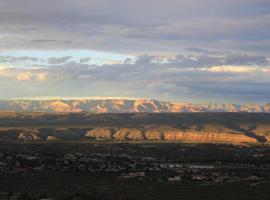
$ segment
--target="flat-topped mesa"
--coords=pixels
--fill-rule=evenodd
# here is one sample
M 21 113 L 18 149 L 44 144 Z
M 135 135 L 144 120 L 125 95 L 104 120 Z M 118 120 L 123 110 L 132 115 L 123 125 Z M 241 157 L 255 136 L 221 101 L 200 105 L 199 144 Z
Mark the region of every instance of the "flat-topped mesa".
M 131 100 L 127 99 L 119 99 L 87 99 L 65 100 L 61 99 L 53 100 L 0 100 L 0 111 L 28 112 L 53 112 L 57 113 L 74 112 L 82 112 L 107 113 L 133 113 L 142 112 L 146 113 L 185 112 L 270 112 L 270 103 L 265 105 L 251 104 L 235 105 L 237 104 L 209 103 L 202 103 L 198 104 L 179 102 L 160 101 L 149 99 L 135 99 Z

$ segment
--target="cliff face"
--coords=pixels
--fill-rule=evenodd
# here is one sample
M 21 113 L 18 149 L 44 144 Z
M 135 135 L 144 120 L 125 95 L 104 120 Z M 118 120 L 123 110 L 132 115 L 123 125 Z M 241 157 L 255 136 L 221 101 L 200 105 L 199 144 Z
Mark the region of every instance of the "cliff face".
M 95 100 L 83 99 L 81 100 L 20 100 L 0 101 L 0 111 L 31 112 L 79 112 L 86 111 L 84 112 L 105 113 L 123 113 L 144 112 L 151 113 L 174 112 L 270 112 L 270 104 L 263 105 L 251 104 L 238 105 L 234 104 L 204 103 L 200 104 L 196 104 L 179 102 L 175 102 L 161 101 L 141 99 L 137 100 L 113 99 Z
M 205 128 L 202 130 L 197 130 L 194 128 L 183 129 L 166 126 L 167 127 L 143 127 L 133 128 L 109 127 L 86 129 L 74 129 L 72 130 L 76 137 L 70 137 L 70 130 L 66 129 L 61 131 L 54 129 L 46 130 L 48 129 L 18 129 L 0 130 L 1 135 L 0 137 L 0 141 L 14 141 L 31 142 L 40 141 L 38 142 L 47 141 L 57 141 L 61 140 L 66 141 L 70 140 L 97 141 L 110 141 L 141 142 L 145 141 L 152 142 L 172 142 L 195 143 L 218 143 L 239 144 L 243 144 L 247 143 L 252 144 L 258 144 L 262 143 L 255 138 L 257 137 L 251 137 L 235 130 L 229 129 L 223 127 L 217 128 Z M 265 142 L 263 143 L 269 144 L 269 135 L 264 136 L 259 133 L 256 136 L 265 137 Z M 79 134 L 80 131 L 83 134 Z
M 88 131 L 86 135 L 88 138 L 90 134 L 93 139 L 100 140 L 131 141 L 160 141 L 177 142 L 200 143 L 229 143 L 233 144 L 248 143 L 258 143 L 258 140 L 254 137 L 250 137 L 240 132 L 234 131 L 229 129 L 227 130 L 223 127 L 219 127 L 223 130 L 219 130 L 214 128 L 204 128 L 204 130 L 197 130 L 193 128 L 185 129 L 187 130 L 172 128 L 174 127 L 162 127 L 150 128 L 144 127 L 146 128 L 117 128 L 113 129 L 109 128 L 99 128 Z
M 76 140 L 83 141 L 132 141 L 136 142 L 141 141 L 158 142 L 156 141 L 173 142 L 204 143 L 222 143 L 243 144 L 247 143 L 262 144 L 269 144 L 270 138 L 270 114 L 266 113 L 161 113 L 105 113 L 100 114 L 86 113 L 25 113 L 3 112 L 0 116 L 0 141 L 23 141 L 27 142 L 38 141 L 53 141 L 57 140 L 72 141 Z

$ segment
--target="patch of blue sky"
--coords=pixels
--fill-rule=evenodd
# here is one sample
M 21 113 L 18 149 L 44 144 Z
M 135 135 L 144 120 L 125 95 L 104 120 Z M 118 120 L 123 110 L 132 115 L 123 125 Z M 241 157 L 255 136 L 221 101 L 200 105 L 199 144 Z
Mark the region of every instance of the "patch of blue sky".
M 48 60 L 48 58 L 55 57 L 59 57 L 72 56 L 71 62 L 72 61 L 78 61 L 82 58 L 86 58 L 90 57 L 89 64 L 94 64 L 99 65 L 112 63 L 123 62 L 127 59 L 129 58 L 133 60 L 135 56 L 121 54 L 105 52 L 89 50 L 16 50 L 14 51 L 10 51 L 0 52 L 0 56 L 4 56 L 23 57 L 34 57 L 44 61 L 46 64 Z

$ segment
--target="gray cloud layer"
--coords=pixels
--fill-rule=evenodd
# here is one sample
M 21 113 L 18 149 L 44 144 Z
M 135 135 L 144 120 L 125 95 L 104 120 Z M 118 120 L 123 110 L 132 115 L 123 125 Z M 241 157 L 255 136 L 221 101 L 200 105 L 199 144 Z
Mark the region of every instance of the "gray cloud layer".
M 89 1 L 83 0 L 24 0 L 1 0 L 0 15 L 1 34 L 0 35 L 1 49 L 35 48 L 42 49 L 69 49 L 73 48 L 94 49 L 126 53 L 131 52 L 142 54 L 149 52 L 164 52 L 177 53 L 181 49 L 199 47 L 225 51 L 226 50 L 269 53 L 270 47 L 269 35 L 270 29 L 270 2 L 266 0 L 229 0 L 223 1 L 207 0 L 203 1 L 193 0 L 186 1 L 172 0 L 113 0 L 93 0 Z
M 9 63 L 24 62 L 28 61 L 37 62 L 38 60 L 38 58 L 34 57 L 29 57 L 25 56 L 21 57 L 7 56 L 0 56 L 0 63 Z
M 46 96 L 130 96 L 174 100 L 221 101 L 240 102 L 244 103 L 249 102 L 257 102 L 264 103 L 270 100 L 270 83 L 269 79 L 270 71 L 270 64 L 266 57 L 241 54 L 241 55 L 229 53 L 226 55 L 211 55 L 206 54 L 198 55 L 179 55 L 174 58 L 166 59 L 158 57 L 146 55 L 139 56 L 135 63 L 124 62 L 119 64 L 94 65 L 71 61 L 67 63 L 61 63 L 57 65 L 48 65 L 42 66 L 38 69 L 25 69 L 7 68 L 0 71 L 0 89 L 5 86 L 5 82 L 21 82 L 13 89 L 11 94 L 6 93 L 6 98 L 10 95 L 14 97 L 14 92 L 18 96 L 30 96 L 41 93 Z M 25 88 L 21 91 L 17 90 L 21 87 Z
M 72 58 L 72 56 L 66 56 L 64 57 L 52 57 L 48 59 L 48 63 L 51 64 L 61 64 L 66 62 Z
M 249 102 L 263 102 L 270 101 L 269 63 L 270 59 L 270 0 L 228 0 L 224 1 L 208 0 L 165 0 L 51 0 L 0 0 L 0 52 L 11 52 L 10 55 L 0 57 L 0 90 L 11 88 L 0 97 L 5 98 L 19 96 L 71 96 L 132 96 L 174 100 L 207 100 Z M 135 63 L 131 58 L 122 63 L 113 64 L 93 65 L 89 57 L 79 58 L 74 55 L 64 55 L 46 58 L 42 61 L 35 57 L 20 56 L 12 55 L 12 50 L 40 50 L 69 50 L 78 49 L 97 50 L 138 56 Z M 30 67 L 24 63 L 30 63 Z

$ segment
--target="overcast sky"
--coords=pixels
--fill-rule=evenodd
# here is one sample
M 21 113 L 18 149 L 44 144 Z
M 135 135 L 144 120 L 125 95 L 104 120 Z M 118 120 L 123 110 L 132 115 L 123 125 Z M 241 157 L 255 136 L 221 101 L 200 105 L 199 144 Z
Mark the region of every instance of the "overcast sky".
M 265 103 L 270 101 L 270 0 L 264 0 L 135 0 L 4 0 L 0 0 L 0 98 L 4 99 L 20 97 L 65 96 L 122 96 L 165 100 L 198 102 L 213 101 L 236 103 Z

